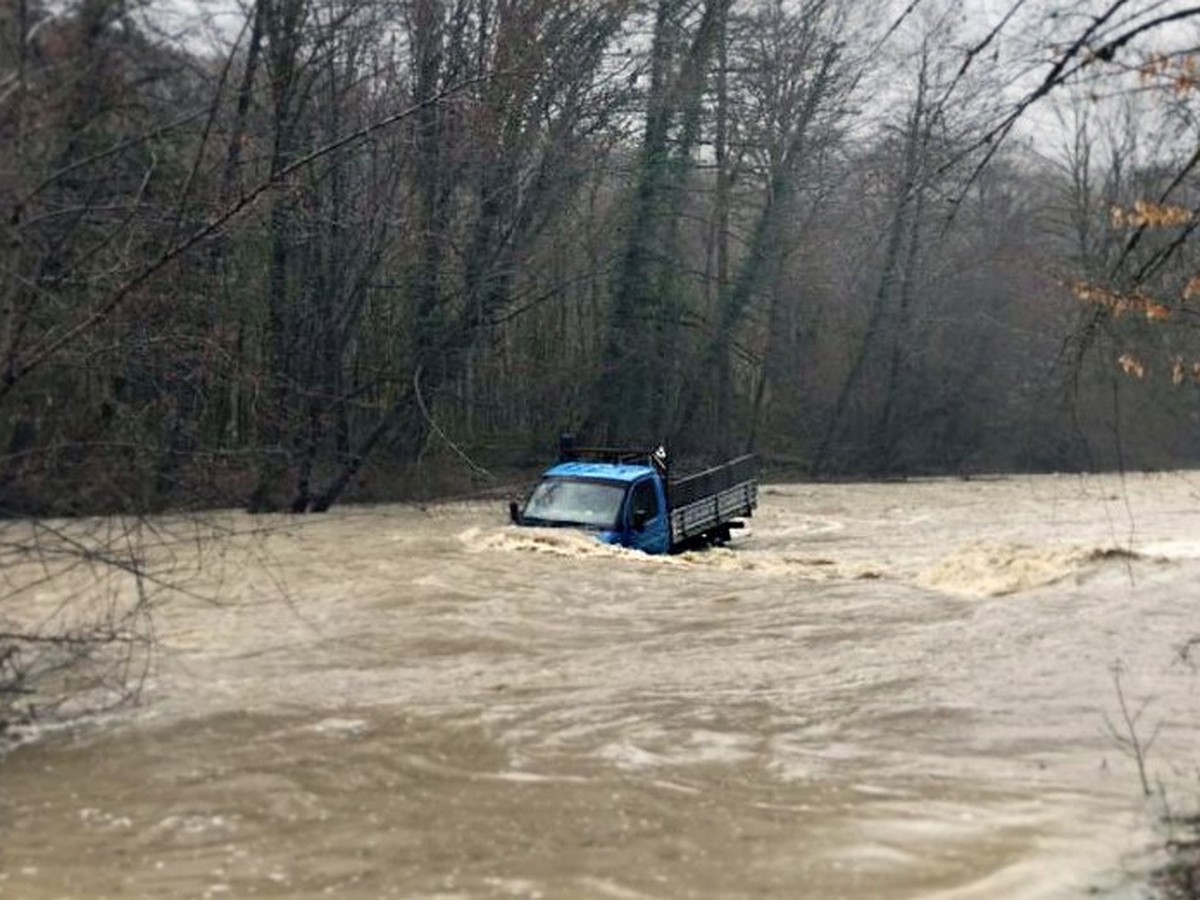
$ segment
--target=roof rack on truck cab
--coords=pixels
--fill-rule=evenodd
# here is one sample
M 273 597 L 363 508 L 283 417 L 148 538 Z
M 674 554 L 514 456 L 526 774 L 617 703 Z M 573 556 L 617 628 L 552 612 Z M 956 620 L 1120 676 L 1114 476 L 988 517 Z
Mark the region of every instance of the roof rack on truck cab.
M 570 434 L 561 434 L 559 439 L 558 462 L 590 461 L 618 465 L 650 465 L 666 480 L 668 476 L 669 461 L 665 445 L 661 444 L 654 448 L 581 447 L 576 445 L 574 436 Z

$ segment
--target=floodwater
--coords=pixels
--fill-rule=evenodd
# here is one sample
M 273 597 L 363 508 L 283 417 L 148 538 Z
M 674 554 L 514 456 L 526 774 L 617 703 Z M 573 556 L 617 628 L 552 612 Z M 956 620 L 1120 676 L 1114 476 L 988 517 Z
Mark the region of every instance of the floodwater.
M 155 613 L 156 662 L 138 706 L 70 730 L 44 730 L 0 764 L 0 896 L 18 898 L 859 898 L 1139 897 L 1165 835 L 1155 824 L 1165 802 L 1182 809 L 1200 798 L 1200 676 L 1181 648 L 1200 628 L 1200 473 L 1126 477 L 1039 477 L 860 485 L 765 485 L 758 514 L 732 548 L 661 559 L 604 547 L 572 532 L 513 529 L 500 503 L 354 508 L 311 519 L 217 517 L 236 534 L 172 546 L 170 578 L 189 592 L 161 597 Z M 32 610 L 53 608 L 67 589 L 54 581 L 25 599 Z M 1144 799 L 1131 744 L 1142 748 L 1154 798 Z M 1134 723 L 1122 719 L 1118 686 Z

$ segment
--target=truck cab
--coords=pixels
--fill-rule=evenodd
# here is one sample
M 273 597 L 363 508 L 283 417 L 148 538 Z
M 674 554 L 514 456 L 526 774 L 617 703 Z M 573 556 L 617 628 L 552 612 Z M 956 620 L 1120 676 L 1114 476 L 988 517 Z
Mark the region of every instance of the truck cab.
M 653 466 L 572 461 L 560 463 L 547 470 L 527 501 L 519 516 L 520 524 L 548 527 L 582 528 L 593 532 L 604 543 L 624 546 L 650 553 L 667 553 L 671 545 L 666 492 L 662 478 Z

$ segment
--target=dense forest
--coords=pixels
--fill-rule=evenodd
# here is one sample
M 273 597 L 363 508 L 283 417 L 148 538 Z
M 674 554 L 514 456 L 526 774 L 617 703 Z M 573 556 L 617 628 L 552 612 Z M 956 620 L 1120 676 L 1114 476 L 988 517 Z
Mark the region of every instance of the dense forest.
M 263 0 L 205 8 L 140 0 L 0 1 L 0 508 L 17 515 L 227 505 L 310 511 L 346 500 L 465 488 L 545 461 L 563 429 L 597 442 L 666 442 L 698 458 L 751 448 L 791 474 L 830 477 L 1189 466 L 1200 460 L 1200 354 L 1188 323 L 1200 260 L 1194 260 L 1197 61 L 1163 43 L 1161 28 L 1194 27 L 1194 14 L 1173 16 L 1154 5 L 1062 3 L 985 20 L 950 3 L 868 4 L 834 0 Z

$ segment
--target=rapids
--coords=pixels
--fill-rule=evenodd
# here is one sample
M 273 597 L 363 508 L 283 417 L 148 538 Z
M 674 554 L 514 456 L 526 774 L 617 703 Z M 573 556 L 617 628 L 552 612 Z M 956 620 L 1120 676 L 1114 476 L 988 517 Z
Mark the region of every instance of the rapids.
M 730 548 L 660 559 L 600 545 L 582 534 L 508 527 L 502 503 L 350 508 L 310 519 L 213 514 L 229 535 L 171 549 L 171 579 L 180 587 L 155 609 L 156 661 L 136 707 L 76 727 L 38 734 L 0 763 L 0 896 L 18 898 L 855 898 L 1138 898 L 1165 834 L 1155 824 L 1165 801 L 1184 809 L 1200 798 L 1200 675 L 1179 649 L 1200 630 L 1200 473 L 1158 475 L 1029 477 L 877 484 L 764 486 L 757 515 Z M 74 571 L 25 596 L 23 614 L 36 617 L 87 586 Z M 1156 797 L 1144 799 L 1118 703 L 1116 671 L 1141 741 Z

